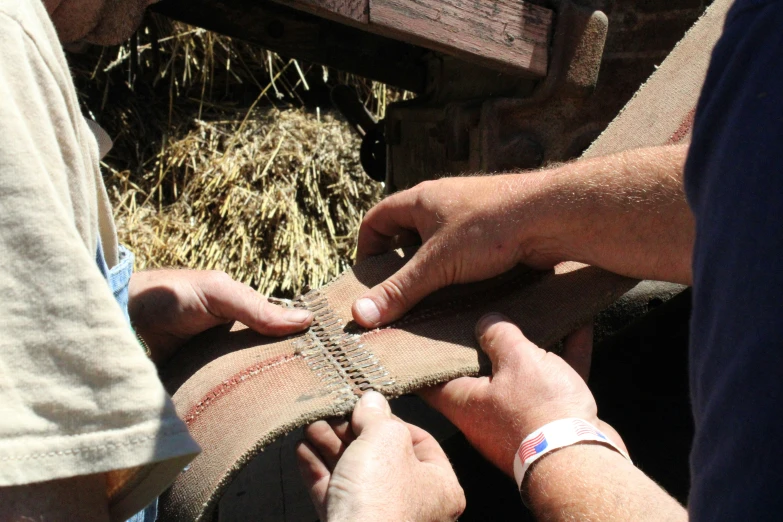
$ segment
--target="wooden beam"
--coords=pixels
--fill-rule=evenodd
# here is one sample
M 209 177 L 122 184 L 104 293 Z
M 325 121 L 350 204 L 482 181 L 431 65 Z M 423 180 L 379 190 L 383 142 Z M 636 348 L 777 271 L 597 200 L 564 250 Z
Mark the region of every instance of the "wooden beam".
M 323 17 L 344 23 L 354 23 L 367 24 L 369 21 L 369 0 L 274 0 L 291 7 L 305 11 Z
M 505 72 L 541 77 L 546 75 L 548 62 L 548 50 L 553 11 L 518 0 L 370 0 L 370 21 L 369 30 L 450 54 Z
M 423 48 L 367 32 L 271 2 L 252 0 L 165 0 L 154 5 L 153 10 L 181 21 L 254 43 L 287 57 L 304 60 L 349 72 L 415 92 L 422 92 L 425 87 L 427 70 L 424 58 L 428 51 Z

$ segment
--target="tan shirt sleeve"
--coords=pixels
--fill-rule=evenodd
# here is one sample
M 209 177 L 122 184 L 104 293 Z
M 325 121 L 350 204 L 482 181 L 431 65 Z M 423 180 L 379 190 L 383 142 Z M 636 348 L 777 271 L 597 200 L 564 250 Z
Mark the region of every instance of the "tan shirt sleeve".
M 121 520 L 141 509 L 166 487 L 198 451 L 157 377 L 156 369 L 137 344 L 94 260 L 99 232 L 96 176 L 98 147 L 80 116 L 72 82 L 54 31 L 39 0 L 0 0 L 0 193 L 0 426 L 0 487 L 106 472 L 113 520 Z

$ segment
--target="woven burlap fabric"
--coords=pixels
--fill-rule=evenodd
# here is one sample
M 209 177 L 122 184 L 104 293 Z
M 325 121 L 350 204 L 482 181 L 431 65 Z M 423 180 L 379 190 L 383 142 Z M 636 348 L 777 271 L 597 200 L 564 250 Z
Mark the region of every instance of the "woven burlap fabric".
M 502 312 L 516 322 L 531 340 L 541 346 L 552 345 L 638 283 L 595 268 L 572 263 L 561 264 L 552 272 L 535 272 L 519 268 L 492 281 L 444 289 L 427 299 L 392 327 L 364 332 L 351 322 L 351 306 L 357 298 L 400 268 L 410 256 L 397 252 L 364 262 L 326 287 L 297 300 L 297 306 L 312 309 L 317 319 L 309 332 L 286 340 L 263 338 L 240 325 L 207 333 L 180 351 L 162 374 L 180 415 L 204 450 L 161 499 L 161 520 L 209 520 L 222 492 L 242 467 L 275 438 L 315 420 L 348 413 L 363 392 L 373 388 L 391 397 L 461 376 L 474 375 L 490 370 L 472 334 L 477 320 L 488 311 Z M 678 142 L 688 139 L 693 113 L 706 72 L 711 50 L 719 36 L 730 0 L 717 0 L 584 157 L 592 157 L 638 147 Z
M 357 298 L 400 268 L 410 256 L 399 251 L 365 262 L 318 291 L 297 300 L 297 305 L 314 310 L 316 320 L 310 332 L 284 340 L 273 340 L 254 333 L 243 326 L 213 331 L 185 347 L 169 365 L 164 379 L 173 394 L 177 410 L 204 451 L 180 477 L 162 500 L 162 515 L 165 520 L 206 520 L 233 476 L 267 444 L 287 432 L 318 419 L 349 413 L 364 390 L 373 388 L 391 397 L 460 376 L 475 375 L 490 369 L 474 338 L 474 327 L 479 318 L 490 311 L 503 312 L 522 327 L 530 339 L 542 346 L 552 345 L 636 284 L 633 280 L 576 263 L 564 263 L 551 272 L 536 272 L 520 268 L 493 280 L 479 284 L 456 286 L 436 293 L 391 327 L 364 332 L 352 324 L 350 307 Z
M 706 76 L 712 50 L 720 37 L 731 0 L 715 0 L 703 17 L 694 25 L 647 82 L 643 85 L 615 119 L 584 154 L 585 158 L 602 156 L 636 148 L 689 141 L 697 101 Z

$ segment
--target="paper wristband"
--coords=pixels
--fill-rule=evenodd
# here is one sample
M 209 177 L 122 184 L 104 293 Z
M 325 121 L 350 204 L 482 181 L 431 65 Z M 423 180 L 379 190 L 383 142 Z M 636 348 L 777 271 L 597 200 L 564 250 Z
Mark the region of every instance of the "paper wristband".
M 519 490 L 529 468 L 534 462 L 546 454 L 564 447 L 587 441 L 599 443 L 614 449 L 630 461 L 630 457 L 626 452 L 609 440 L 610 439 L 594 426 L 586 421 L 578 418 L 568 418 L 552 422 L 535 431 L 524 439 L 515 455 L 514 464 L 514 474 Z

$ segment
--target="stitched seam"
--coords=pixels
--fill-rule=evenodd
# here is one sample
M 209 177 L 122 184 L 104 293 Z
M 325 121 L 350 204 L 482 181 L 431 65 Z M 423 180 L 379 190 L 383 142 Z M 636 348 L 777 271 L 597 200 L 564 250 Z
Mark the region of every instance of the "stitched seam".
M 667 142 L 667 145 L 672 145 L 681 143 L 693 129 L 695 121 L 695 115 L 696 109 L 692 108 L 685 116 L 677 129 Z
M 229 393 L 248 380 L 266 371 L 289 363 L 300 358 L 299 354 L 282 356 L 275 359 L 267 360 L 249 367 L 237 373 L 231 377 L 225 380 L 205 394 L 201 400 L 189 409 L 183 419 L 186 425 L 189 426 L 196 421 L 200 414 Z
M 298 340 L 295 344 L 298 353 L 302 354 L 311 370 L 315 372 L 328 388 L 337 388 L 345 401 L 352 401 L 365 392 L 394 384 L 394 380 L 374 353 L 363 344 L 361 335 L 347 331 L 338 315 L 331 309 L 325 296 L 318 291 L 312 291 L 298 298 L 293 305 L 306 309 L 313 313 L 314 319 L 307 336 Z
M 146 442 L 150 440 L 159 438 L 161 434 L 165 436 L 183 433 L 187 433 L 187 430 L 179 428 L 163 430 L 161 432 L 151 435 L 138 437 L 122 442 L 111 442 L 99 445 L 42 453 L 37 453 L 0 457 L 0 462 L 14 461 L 36 460 L 36 459 L 95 452 L 127 446 L 132 446 Z
M 189 410 L 183 420 L 190 427 L 206 409 L 249 379 L 270 369 L 290 362 L 301 357 L 327 388 L 336 392 L 340 398 L 340 402 L 350 402 L 367 391 L 393 385 L 395 382 L 375 354 L 362 343 L 362 334 L 348 332 L 335 312 L 331 309 L 325 296 L 319 291 L 312 291 L 294 300 L 294 307 L 310 310 L 315 317 L 306 335 L 293 342 L 296 354 L 257 364 L 241 371 L 212 389 L 195 405 Z M 466 303 L 460 297 L 410 315 L 387 328 L 364 333 L 364 337 L 389 329 L 395 329 L 442 315 L 458 305 L 473 308 L 474 302 Z M 483 293 L 505 295 L 523 279 L 530 277 L 530 271 L 511 276 L 501 291 L 495 288 Z

